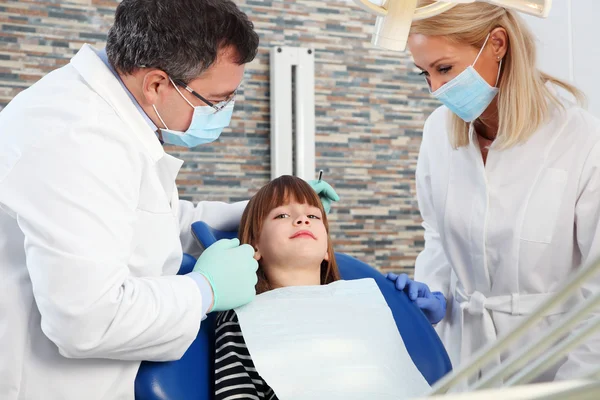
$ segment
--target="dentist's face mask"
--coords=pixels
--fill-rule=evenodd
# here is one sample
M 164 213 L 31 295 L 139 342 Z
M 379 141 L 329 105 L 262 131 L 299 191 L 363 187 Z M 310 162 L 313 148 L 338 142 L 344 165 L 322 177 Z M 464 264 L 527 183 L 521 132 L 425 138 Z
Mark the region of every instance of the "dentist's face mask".
M 177 84 L 170 77 L 169 79 L 177 91 L 181 96 L 194 110 L 193 116 L 189 127 L 185 132 L 170 130 L 153 104 L 153 108 L 165 129 L 161 129 L 162 140 L 168 144 L 190 148 L 215 141 L 220 135 L 225 127 L 229 126 L 234 107 L 234 94 L 230 99 L 218 104 L 214 105 L 202 98 L 202 101 L 211 105 L 201 106 L 194 106 L 181 92 Z M 186 87 L 187 91 L 192 91 Z
M 478 118 L 488 107 L 498 92 L 498 88 L 490 86 L 475 69 L 474 66 L 486 45 L 490 35 L 489 33 L 474 62 L 462 72 L 431 94 L 440 101 L 455 114 L 466 122 L 471 122 Z M 502 62 L 500 60 L 495 87 L 497 85 L 501 69 Z

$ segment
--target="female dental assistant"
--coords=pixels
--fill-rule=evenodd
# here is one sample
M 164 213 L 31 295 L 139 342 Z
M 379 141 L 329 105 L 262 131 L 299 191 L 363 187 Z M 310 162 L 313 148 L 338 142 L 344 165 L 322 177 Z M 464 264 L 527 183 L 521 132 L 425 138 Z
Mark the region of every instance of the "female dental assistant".
M 600 122 L 568 98 L 560 97 L 556 88 L 561 87 L 575 97 L 581 96 L 575 88 L 538 70 L 535 65 L 535 39 L 515 12 L 483 2 L 458 5 L 436 17 L 413 22 L 407 46 L 434 96 L 444 104 L 426 120 L 416 174 L 418 200 L 425 230 L 425 248 L 416 260 L 415 277 L 443 295 L 448 303 L 446 314 L 436 327 L 456 368 L 478 350 L 511 329 L 545 300 L 552 296 L 576 269 L 600 256 Z M 585 371 L 600 365 L 600 341 L 596 337 L 576 349 L 542 376 L 541 381 L 581 376 Z M 551 313 L 525 340 L 535 338 L 576 303 L 600 290 L 600 277 L 587 284 L 565 305 Z M 419 1 L 420 6 L 433 2 Z
M 183 162 L 165 153 L 159 141 L 191 147 L 215 140 L 230 121 L 235 91 L 243 77 L 244 65 L 255 57 L 259 39 L 246 15 L 230 0 L 123 0 L 117 8 L 114 24 L 109 33 L 106 54 L 84 45 L 67 66 L 52 72 L 16 97 L 0 114 L 0 344 L 0 398 L 4 400 L 29 399 L 65 400 L 86 399 L 134 399 L 134 381 L 141 360 L 174 360 L 182 356 L 197 335 L 201 320 L 207 312 L 234 308 L 254 299 L 257 267 L 252 247 L 233 239 L 210 254 L 201 254 L 192 274 L 176 276 L 184 252 L 200 254 L 189 229 L 192 222 L 202 220 L 219 229 L 235 229 L 246 203 L 201 202 L 197 205 L 178 199 L 175 178 Z M 314 188 L 323 195 L 338 198 L 322 181 Z

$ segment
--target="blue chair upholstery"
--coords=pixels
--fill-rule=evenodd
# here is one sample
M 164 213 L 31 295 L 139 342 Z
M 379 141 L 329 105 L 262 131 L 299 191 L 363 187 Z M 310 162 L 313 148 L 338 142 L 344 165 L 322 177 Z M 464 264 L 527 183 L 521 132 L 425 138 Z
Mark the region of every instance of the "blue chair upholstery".
M 214 393 L 214 358 L 215 324 L 216 314 L 209 314 L 202 323 L 197 337 L 180 360 L 168 362 L 142 362 L 135 381 L 135 400 L 212 400 Z M 182 275 L 191 272 L 197 259 L 185 253 L 178 275 Z
M 198 337 L 180 360 L 166 363 L 143 362 L 136 378 L 135 388 L 137 400 L 212 400 L 214 391 L 214 315 L 209 315 L 208 319 L 203 321 Z M 396 290 L 393 283 L 372 267 L 346 254 L 336 253 L 336 259 L 342 278 L 346 280 L 360 279 L 370 277 L 376 281 L 390 308 L 407 349 L 414 363 L 428 382 L 432 384 L 451 371 L 452 367 L 447 353 L 435 331 L 419 309 L 404 293 Z M 237 232 L 226 232 L 215 230 L 202 222 L 192 224 L 192 229 L 199 242 L 206 248 L 216 241 L 225 238 L 229 239 L 237 236 Z M 186 256 L 178 274 L 188 273 L 193 268 L 195 260 L 192 256 Z

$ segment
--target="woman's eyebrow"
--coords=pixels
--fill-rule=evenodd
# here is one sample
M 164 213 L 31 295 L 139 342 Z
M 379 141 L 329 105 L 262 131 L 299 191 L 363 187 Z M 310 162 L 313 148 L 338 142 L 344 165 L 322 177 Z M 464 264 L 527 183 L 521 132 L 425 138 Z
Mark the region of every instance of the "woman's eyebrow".
M 453 57 L 450 57 L 444 56 L 433 62 L 429 65 L 430 68 L 434 67 L 437 64 L 443 61 L 446 61 L 452 58 Z M 421 67 L 415 63 L 413 64 L 419 69 L 423 70 L 425 69 Z

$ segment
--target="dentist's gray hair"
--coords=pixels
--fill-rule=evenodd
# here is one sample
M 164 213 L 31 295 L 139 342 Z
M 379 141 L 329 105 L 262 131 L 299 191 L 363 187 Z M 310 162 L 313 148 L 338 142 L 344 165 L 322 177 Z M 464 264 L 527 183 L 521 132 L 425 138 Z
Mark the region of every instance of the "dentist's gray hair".
M 564 107 L 560 100 L 546 84 L 548 82 L 561 87 L 572 94 L 579 103 L 586 102 L 582 92 L 568 83 L 540 71 L 536 66 L 536 47 L 535 38 L 517 12 L 484 2 L 475 2 L 464 4 L 459 4 L 437 16 L 413 22 L 409 34 L 420 34 L 428 36 L 443 36 L 453 42 L 467 44 L 479 49 L 483 46 L 486 37 L 494 28 L 501 27 L 506 30 L 508 37 L 508 48 L 502 64 L 502 71 L 499 83 L 498 105 L 499 123 L 498 132 L 494 145 L 500 148 L 507 148 L 526 141 L 549 116 L 550 106 Z M 452 113 L 450 142 L 456 148 L 469 144 L 468 130 L 470 125 Z M 418 0 L 418 6 L 431 5 L 432 0 Z
M 142 67 L 156 68 L 162 70 L 175 79 L 180 79 L 187 83 L 200 75 L 215 62 L 219 49 L 232 46 L 235 50 L 236 62 L 241 65 L 252 61 L 257 53 L 259 38 L 247 16 L 230 0 L 124 0 L 117 6 L 114 24 L 109 32 L 106 49 L 109 61 L 119 73 L 129 74 Z

